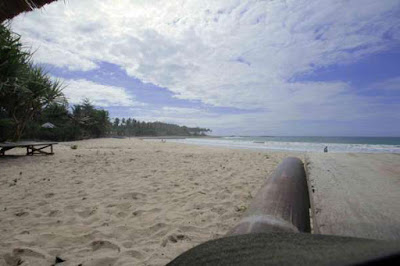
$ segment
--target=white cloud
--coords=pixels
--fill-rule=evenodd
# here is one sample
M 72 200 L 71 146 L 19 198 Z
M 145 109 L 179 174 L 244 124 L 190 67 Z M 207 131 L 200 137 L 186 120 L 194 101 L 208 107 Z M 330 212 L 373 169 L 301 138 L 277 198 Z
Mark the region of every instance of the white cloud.
M 139 106 L 144 105 L 135 101 L 134 97 L 127 93 L 125 89 L 121 87 L 110 86 L 98 84 L 88 80 L 82 79 L 75 80 L 73 79 L 66 80 L 64 79 L 60 79 L 65 87 L 63 91 L 68 100 L 70 104 L 76 104 L 81 103 L 83 99 L 87 98 L 96 106 L 104 107 L 115 106 Z
M 271 124 L 278 120 L 285 121 L 304 119 L 335 119 L 344 120 L 376 115 L 379 103 L 369 98 L 356 96 L 350 85 L 340 81 L 322 82 L 295 82 L 297 76 L 335 64 L 351 63 L 371 54 L 387 50 L 400 42 L 400 17 L 396 15 L 400 8 L 399 0 L 376 1 L 372 0 L 334 1 L 330 0 L 262 1 L 215 0 L 203 1 L 117 1 L 113 0 L 95 1 L 70 0 L 65 3 L 60 1 L 47 6 L 45 10 L 31 12 L 16 18 L 13 23 L 13 29 L 22 35 L 22 41 L 40 50 L 33 56 L 36 61 L 74 69 L 89 70 L 97 67 L 96 61 L 107 61 L 121 66 L 130 75 L 171 90 L 177 98 L 195 100 L 212 105 L 247 109 L 260 108 L 266 110 L 259 116 L 241 115 L 239 119 L 232 114 L 232 121 L 241 122 L 253 119 Z M 104 93 L 99 102 L 112 101 L 106 105 L 128 105 L 129 100 L 123 101 Z M 178 118 L 183 111 L 176 109 L 174 117 Z M 80 97 L 78 89 L 70 97 Z M 170 113 L 174 110 L 164 109 L 164 114 Z M 99 97 L 93 90 L 93 98 Z M 123 94 L 121 90 L 113 90 Z
M 34 47 L 34 56 L 35 62 L 45 63 L 59 67 L 66 67 L 70 70 L 79 70 L 86 71 L 91 70 L 97 68 L 97 65 L 91 60 L 83 56 L 66 49 L 64 49 L 62 45 L 49 42 L 42 40 L 34 39 L 26 36 L 26 43 L 30 44 L 29 48 Z
M 194 118 L 205 117 L 212 116 L 214 115 L 206 110 L 197 108 L 193 108 L 173 107 L 167 106 L 162 108 L 162 109 L 158 111 L 159 115 L 161 115 L 173 117 Z

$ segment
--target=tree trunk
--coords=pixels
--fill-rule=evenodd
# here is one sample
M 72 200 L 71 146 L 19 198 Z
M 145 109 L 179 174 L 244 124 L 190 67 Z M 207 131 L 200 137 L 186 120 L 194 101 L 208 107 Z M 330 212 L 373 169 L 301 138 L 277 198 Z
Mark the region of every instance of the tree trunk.
M 16 126 L 15 132 L 13 140 L 15 142 L 19 141 L 21 137 L 22 133 L 22 128 L 20 123 L 17 123 Z
M 24 130 L 27 122 L 32 119 L 34 112 L 32 111 L 30 112 L 28 112 L 25 117 L 20 118 L 22 119 L 17 119 L 16 115 L 14 114 L 13 113 L 13 118 L 16 126 L 14 135 L 13 140 L 15 142 L 19 141 L 22 136 Z

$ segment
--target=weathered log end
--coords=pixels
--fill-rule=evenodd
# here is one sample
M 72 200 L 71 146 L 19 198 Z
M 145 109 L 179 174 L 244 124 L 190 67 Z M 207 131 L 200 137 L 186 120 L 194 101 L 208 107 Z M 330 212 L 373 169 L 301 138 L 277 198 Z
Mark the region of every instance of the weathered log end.
M 310 226 L 309 209 L 310 207 L 306 175 L 302 161 L 294 157 L 288 157 L 282 161 L 272 175 L 265 182 L 254 198 L 243 218 L 227 235 L 231 235 L 276 231 L 285 232 L 310 232 Z

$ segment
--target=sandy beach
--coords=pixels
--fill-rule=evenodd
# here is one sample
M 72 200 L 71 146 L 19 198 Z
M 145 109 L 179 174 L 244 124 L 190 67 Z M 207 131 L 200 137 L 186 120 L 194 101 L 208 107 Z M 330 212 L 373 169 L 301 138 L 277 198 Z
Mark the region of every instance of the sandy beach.
M 283 159 L 288 156 L 296 156 L 304 161 L 307 169 L 313 214 L 314 232 L 318 233 L 391 240 L 399 240 L 400 216 L 398 187 L 400 179 L 399 154 L 307 153 L 260 151 L 191 145 L 158 140 L 126 139 L 106 138 L 64 143 L 55 146 L 55 156 L 25 156 L 25 149 L 8 151 L 6 156 L 0 159 L 0 265 L 52 265 L 59 259 L 58 265 L 164 265 L 186 250 L 201 243 L 224 236 L 239 220 L 261 185 Z M 70 148 L 77 144 L 77 149 Z
M 24 149 L 6 152 L 10 155 L 0 159 L 0 236 L 0 265 L 53 265 L 57 256 L 65 261 L 61 265 L 163 265 L 190 248 L 205 241 L 223 236 L 239 219 L 261 184 L 288 153 L 235 150 L 135 139 L 109 139 L 88 140 L 55 145 L 55 156 L 24 156 Z M 79 145 L 77 150 L 70 149 L 73 144 Z M 303 154 L 295 154 L 302 159 Z

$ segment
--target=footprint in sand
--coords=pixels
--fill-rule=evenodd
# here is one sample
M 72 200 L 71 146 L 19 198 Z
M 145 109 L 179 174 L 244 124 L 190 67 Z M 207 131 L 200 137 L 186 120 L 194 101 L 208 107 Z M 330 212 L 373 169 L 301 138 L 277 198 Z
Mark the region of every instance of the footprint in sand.
M 124 218 L 124 217 L 128 216 L 128 213 L 124 212 L 119 212 L 115 215 L 120 218 Z
M 102 249 L 106 249 L 113 250 L 119 252 L 120 252 L 121 249 L 120 248 L 118 245 L 111 242 L 107 240 L 96 240 L 91 243 L 92 250 L 95 251 Z
M 211 211 L 218 214 L 218 215 L 222 215 L 226 213 L 227 212 L 226 208 L 220 207 L 214 207 L 210 209 L 212 210 Z
M 85 218 L 85 219 L 91 216 L 96 213 L 97 209 L 96 211 L 96 208 L 85 208 L 85 210 L 76 212 L 78 213 L 78 214 L 81 218 Z
M 54 210 L 50 211 L 48 215 L 49 217 L 53 217 L 60 213 L 60 211 L 58 210 Z
M 144 257 L 144 255 L 140 252 L 136 250 L 128 250 L 124 252 L 122 256 L 125 255 L 127 255 L 134 258 L 139 259 L 143 259 Z
M 178 241 L 182 241 L 189 238 L 186 235 L 182 234 L 171 234 L 168 236 L 162 241 L 161 246 L 164 247 L 166 246 L 168 242 L 173 243 L 177 243 Z
M 80 264 L 77 266 L 81 265 L 88 266 L 105 266 L 116 265 L 116 261 L 119 259 L 116 257 L 103 257 L 99 258 L 91 259 Z
M 133 212 L 132 213 L 133 216 L 137 216 L 137 217 L 142 215 L 145 211 L 143 210 L 137 210 Z
M 146 195 L 142 193 L 136 192 L 129 192 L 131 193 L 126 193 L 122 195 L 122 198 L 125 199 L 133 199 L 135 200 L 144 198 Z
M 3 257 L 4 260 L 7 266 L 15 266 L 22 265 L 24 262 L 20 257 L 11 255 L 12 254 L 5 254 Z
M 157 223 L 153 225 L 152 224 L 149 228 L 148 226 L 148 230 L 152 232 L 156 232 L 166 227 L 168 225 L 165 223 Z
M 5 254 L 3 257 L 4 261 L 8 264 L 5 265 L 13 266 L 22 265 L 26 260 L 35 259 L 40 259 L 45 260 L 49 259 L 49 256 L 46 256 L 43 252 L 29 248 L 25 248 L 21 247 L 22 248 L 17 248 L 13 249 L 12 253 Z
M 133 211 L 132 214 L 134 216 L 140 216 L 144 213 L 149 214 L 154 213 L 158 213 L 163 209 L 157 208 L 153 208 L 148 210 L 143 210 L 141 209 Z
M 23 217 L 29 215 L 29 213 L 24 211 L 20 211 L 16 213 L 15 212 L 15 216 L 19 217 Z
M 45 196 L 45 198 L 50 198 L 54 196 L 56 194 L 52 193 L 47 193 L 43 196 Z
M 133 242 L 129 241 L 125 241 L 127 242 L 122 243 L 122 246 L 125 248 L 132 248 L 133 246 Z

